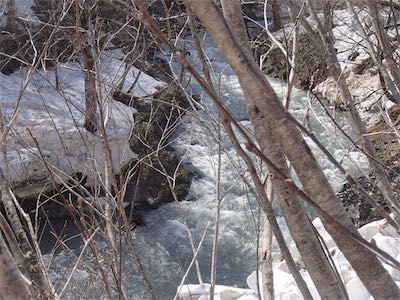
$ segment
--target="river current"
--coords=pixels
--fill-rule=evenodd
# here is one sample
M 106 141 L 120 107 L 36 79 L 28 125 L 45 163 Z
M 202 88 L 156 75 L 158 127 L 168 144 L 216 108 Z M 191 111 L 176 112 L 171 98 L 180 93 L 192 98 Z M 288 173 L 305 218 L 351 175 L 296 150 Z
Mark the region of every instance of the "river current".
M 196 248 L 205 233 L 198 255 L 201 277 L 204 282 L 210 282 L 210 266 L 217 206 L 217 182 L 218 166 L 220 161 L 220 231 L 218 241 L 217 284 L 240 286 L 245 286 L 247 276 L 256 269 L 258 234 L 262 218 L 254 196 L 241 178 L 248 178 L 244 164 L 237 156 L 224 133 L 219 134 L 222 143 L 218 144 L 218 118 L 212 102 L 195 83 L 192 78 L 184 77 L 188 92 L 200 96 L 200 109 L 192 111 L 185 116 L 179 129 L 172 139 L 172 146 L 182 159 L 182 163 L 193 171 L 195 175 L 187 199 L 178 203 L 167 204 L 145 215 L 147 225 L 132 232 L 139 256 L 157 299 L 172 299 L 193 256 L 193 251 L 188 234 L 188 230 Z M 289 111 L 301 122 L 308 115 L 308 124 L 315 134 L 338 160 L 343 160 L 344 167 L 357 175 L 357 167 L 347 158 L 346 154 L 353 158 L 362 168 L 368 165 L 363 155 L 351 149 L 348 141 L 335 128 L 318 103 L 313 102 L 311 111 L 306 92 L 294 89 Z M 241 89 L 236 77 L 220 56 L 211 41 L 203 40 L 207 56 L 211 64 L 214 84 L 227 107 L 245 126 L 251 130 Z M 127 254 L 123 264 L 123 279 L 129 299 L 148 299 L 148 293 L 131 255 Z M 89 299 L 101 299 L 101 290 L 85 271 L 78 270 L 73 280 L 75 286 Z M 310 140 L 306 138 L 334 189 L 339 191 L 344 179 Z M 186 49 L 189 58 L 196 66 L 200 66 L 196 52 L 192 49 L 191 41 L 182 41 L 179 46 Z M 279 80 L 268 78 L 278 95 L 284 96 L 286 87 L 285 83 Z M 185 283 L 199 283 L 194 264 L 193 264 Z M 345 130 L 350 132 L 350 127 L 344 115 L 337 113 L 335 117 Z M 53 258 L 58 266 L 68 265 L 68 257 L 62 254 Z M 175 72 L 178 76 L 181 68 L 173 62 Z M 285 228 L 283 218 L 279 217 L 280 224 Z M 289 240 L 287 229 L 283 229 Z M 275 213 L 280 216 L 279 208 Z M 74 298 L 73 292 L 69 297 Z M 262 166 L 256 161 L 257 166 Z M 56 273 L 51 274 L 58 277 Z

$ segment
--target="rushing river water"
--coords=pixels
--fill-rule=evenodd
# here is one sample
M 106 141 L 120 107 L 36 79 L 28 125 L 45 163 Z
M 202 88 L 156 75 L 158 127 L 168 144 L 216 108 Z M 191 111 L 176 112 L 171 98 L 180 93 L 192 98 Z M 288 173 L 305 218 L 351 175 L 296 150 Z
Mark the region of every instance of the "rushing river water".
M 139 255 L 157 299 L 172 299 L 193 255 L 188 233 L 190 231 L 195 246 L 199 244 L 202 234 L 207 231 L 198 255 L 203 282 L 210 280 L 210 266 L 214 227 L 217 208 L 217 173 L 220 147 L 220 190 L 222 199 L 220 213 L 220 231 L 218 243 L 217 284 L 245 286 L 247 277 L 256 267 L 257 234 L 260 221 L 260 216 L 255 198 L 243 182 L 241 176 L 247 177 L 244 166 L 228 141 L 224 133 L 221 133 L 221 146 L 217 144 L 218 136 L 217 115 L 210 99 L 194 84 L 190 82 L 188 90 L 202 96 L 201 105 L 203 109 L 187 114 L 174 138 L 173 146 L 182 158 L 184 164 L 193 170 L 196 174 L 186 201 L 167 204 L 146 214 L 147 225 L 132 232 Z M 212 64 L 215 85 L 218 89 L 224 102 L 230 110 L 246 127 L 250 128 L 243 96 L 237 78 L 220 57 L 217 50 L 209 40 L 205 40 L 207 55 Z M 324 114 L 322 108 L 313 103 L 313 108 L 320 122 L 313 116 L 313 112 L 309 111 L 310 127 L 334 156 L 341 160 L 347 152 L 340 144 L 348 148 L 349 144 L 338 132 L 335 137 L 324 129 L 321 124 L 332 132 L 334 127 Z M 130 299 L 146 299 L 148 294 L 140 277 L 133 259 L 128 255 L 124 261 L 124 283 Z M 306 92 L 294 89 L 290 110 L 298 120 L 303 120 L 309 108 Z M 311 142 L 310 145 L 334 188 L 338 190 L 343 182 L 343 178 Z M 100 289 L 81 272 L 76 275 L 76 284 L 84 288 L 83 293 L 89 299 L 98 299 Z M 278 95 L 284 95 L 286 85 L 281 81 L 269 78 Z M 348 154 L 362 166 L 366 165 L 365 157 L 351 149 Z M 198 283 L 194 265 L 185 283 Z M 197 56 L 188 43 L 186 47 L 191 59 L 198 66 Z M 66 256 L 60 255 L 55 258 L 60 266 L 69 264 Z M 344 159 L 344 166 L 356 174 L 356 169 L 348 159 Z M 341 124 L 345 124 L 343 115 L 335 115 Z M 343 125 L 346 130 L 350 129 L 350 125 Z M 176 73 L 181 69 L 176 65 Z M 284 223 L 280 216 L 280 224 Z

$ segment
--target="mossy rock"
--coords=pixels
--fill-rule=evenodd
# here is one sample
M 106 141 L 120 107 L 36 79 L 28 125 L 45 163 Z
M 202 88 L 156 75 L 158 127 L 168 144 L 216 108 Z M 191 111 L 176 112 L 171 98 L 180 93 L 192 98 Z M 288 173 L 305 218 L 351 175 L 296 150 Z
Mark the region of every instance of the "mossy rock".
M 164 138 L 165 134 L 173 131 L 189 105 L 186 98 L 176 85 L 169 85 L 153 95 L 151 101 L 145 101 L 141 100 L 135 101 L 134 106 L 138 111 L 135 115 L 135 122 L 132 136 L 130 141 L 130 145 L 133 151 L 139 155 L 138 159 L 139 165 L 132 183 L 135 185 L 137 199 L 126 199 L 129 201 L 135 201 L 134 206 L 138 209 L 146 209 L 158 207 L 162 204 L 174 201 L 174 198 L 164 170 L 172 179 L 175 175 L 174 184 L 174 192 L 178 200 L 182 200 L 187 194 L 190 187 L 192 177 L 192 173 L 179 163 L 178 159 L 164 141 L 160 144 L 160 139 Z
M 135 116 L 135 122 L 133 132 L 130 143 L 132 149 L 141 156 L 146 155 L 156 149 L 161 138 L 166 130 L 170 130 L 173 128 L 167 128 L 167 127 L 177 123 L 178 118 L 182 117 L 189 105 L 188 101 L 181 91 L 175 85 L 169 85 L 153 95 L 151 102 L 137 101 L 132 105 L 139 111 Z
M 133 180 L 134 184 L 134 188 L 125 200 L 133 202 L 133 207 L 137 210 L 153 209 L 158 207 L 162 204 L 184 199 L 188 193 L 193 175 L 184 166 L 180 165 L 179 161 L 173 153 L 169 152 L 164 152 L 157 157 L 150 157 L 142 161 L 136 174 Z M 171 180 L 169 184 L 166 174 L 164 174 L 164 168 Z M 171 192 L 170 185 L 173 181 L 174 185 Z M 173 192 L 177 198 L 174 197 Z
M 325 61 L 324 53 L 323 53 L 315 47 L 310 39 L 307 35 L 300 35 L 298 42 L 298 52 L 296 56 L 296 64 L 297 64 L 294 83 L 296 87 L 306 89 L 310 86 L 311 79 L 318 70 L 318 76 L 317 81 L 321 82 L 327 77 L 327 69 Z M 277 78 L 286 80 L 288 77 L 288 65 L 285 56 L 279 48 L 272 48 L 267 55 L 266 62 L 263 67 L 263 71 L 267 74 Z M 292 55 L 292 42 L 290 41 L 288 45 L 289 55 Z

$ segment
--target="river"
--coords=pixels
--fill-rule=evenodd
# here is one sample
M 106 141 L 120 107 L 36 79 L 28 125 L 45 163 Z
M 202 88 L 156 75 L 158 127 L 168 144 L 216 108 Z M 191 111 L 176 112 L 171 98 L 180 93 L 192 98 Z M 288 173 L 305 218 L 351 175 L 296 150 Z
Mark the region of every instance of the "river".
M 220 191 L 222 196 L 220 212 L 220 232 L 218 241 L 217 284 L 245 286 L 247 277 L 256 267 L 257 232 L 262 219 L 255 198 L 240 178 L 248 177 L 243 164 L 222 131 L 220 146 L 217 142 L 218 134 L 217 115 L 211 101 L 192 80 L 186 77 L 187 89 L 189 93 L 200 95 L 202 109 L 188 113 L 184 118 L 179 129 L 174 135 L 172 145 L 184 164 L 196 174 L 193 180 L 187 200 L 176 203 L 167 204 L 145 215 L 147 225 L 132 232 L 139 256 L 157 299 L 171 299 L 175 294 L 177 288 L 192 258 L 193 254 L 188 234 L 189 229 L 196 247 L 205 231 L 207 231 L 198 255 L 202 279 L 205 283 L 210 280 L 210 263 L 217 203 L 217 175 L 218 163 L 220 159 Z M 309 117 L 309 124 L 312 130 L 334 156 L 339 160 L 343 159 L 344 166 L 354 174 L 358 172 L 356 167 L 345 157 L 349 143 L 335 130 L 333 125 L 317 103 L 312 103 L 313 111 L 309 111 L 309 104 L 306 92 L 294 89 L 289 111 L 301 122 L 307 113 Z M 240 120 L 242 124 L 251 130 L 242 93 L 237 78 L 221 58 L 210 40 L 204 39 L 208 59 L 212 62 L 212 76 L 222 98 L 229 110 Z M 123 279 L 129 299 L 148 299 L 148 294 L 131 255 L 127 254 L 123 264 Z M 74 277 L 72 290 L 78 290 L 89 299 L 102 299 L 99 283 L 93 282 L 85 271 L 79 271 Z M 306 138 L 335 190 L 339 190 L 344 180 L 311 141 Z M 200 65 L 196 54 L 190 45 L 191 41 L 182 41 L 179 46 L 185 48 L 191 61 L 196 65 Z M 278 95 L 283 96 L 286 88 L 285 83 L 279 80 L 268 78 Z M 347 153 L 362 166 L 367 166 L 365 157 L 353 149 Z M 68 265 L 68 257 L 62 254 L 53 258 L 59 269 Z M 345 130 L 350 132 L 350 127 L 343 114 L 337 112 L 336 119 L 343 125 Z M 194 265 L 185 283 L 198 283 Z M 174 63 L 174 71 L 180 73 L 180 67 Z M 285 228 L 283 218 L 279 217 L 280 224 Z M 54 271 L 51 276 L 60 277 Z M 76 292 L 68 296 L 72 298 L 76 296 Z M 286 238 L 291 239 L 285 229 Z M 275 213 L 280 216 L 279 208 Z M 104 243 L 103 251 L 107 251 Z M 262 165 L 256 161 L 257 166 Z

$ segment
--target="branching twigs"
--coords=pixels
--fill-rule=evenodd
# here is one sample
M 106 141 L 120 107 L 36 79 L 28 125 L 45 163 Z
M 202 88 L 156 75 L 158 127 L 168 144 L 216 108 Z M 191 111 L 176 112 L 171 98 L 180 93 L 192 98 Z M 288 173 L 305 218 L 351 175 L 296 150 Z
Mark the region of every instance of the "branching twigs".
M 97 233 L 99 229 L 98 228 L 93 231 L 93 232 L 87 240 L 84 245 L 79 256 L 76 261 L 74 266 L 71 271 L 70 275 L 69 275 L 67 280 L 57 298 L 57 300 L 61 299 L 61 297 L 65 291 L 69 284 L 71 280 L 74 273 L 78 266 L 81 261 L 83 255 L 88 245 L 95 236 Z
M 191 268 L 197 259 L 197 256 L 199 252 L 207 233 L 209 225 L 209 223 L 208 222 L 204 230 L 199 243 L 191 261 L 183 277 L 175 295 L 174 300 L 178 299 L 181 289 L 182 289 L 188 275 L 191 269 Z
M 0 284 L 0 297 L 4 299 L 15 299 L 28 300 L 32 299 L 32 295 L 29 290 L 28 284 L 19 270 L 5 242 L 0 231 L 0 273 L 1 277 Z
M 39 296 L 48 299 L 52 299 L 54 295 L 54 291 L 46 272 L 33 228 L 29 218 L 19 205 L 12 192 L 9 185 L 10 178 L 7 155 L 7 138 L 12 125 L 16 119 L 19 111 L 19 106 L 15 110 L 11 120 L 7 124 L 3 115 L 1 113 L 2 128 L 2 132 L 0 140 L 0 147 L 3 158 L 3 167 L 0 179 L 1 199 L 6 211 L 7 216 L 16 238 L 18 242 L 18 246 L 24 258 L 23 265 L 30 276 L 32 282 L 31 291 L 32 295 Z M 21 215 L 28 226 L 29 233 L 32 238 L 33 248 L 30 242 L 21 219 Z M 17 258 L 19 252 L 16 252 Z
M 231 116 L 217 96 L 211 91 L 206 83 L 188 62 L 179 50 L 157 30 L 157 29 L 151 18 L 139 0 L 136 0 L 135 2 L 140 12 L 138 18 L 144 25 L 164 43 L 168 46 L 179 61 L 184 67 L 196 80 L 213 100 L 218 109 L 225 118 L 224 122 L 229 123 L 236 127 L 241 135 L 245 138 L 248 144 L 248 150 L 263 159 L 264 162 L 276 172 L 276 179 L 284 180 L 288 187 L 292 188 L 306 201 L 314 207 L 321 216 L 342 233 L 354 241 L 360 244 L 367 249 L 375 253 L 397 268 L 400 268 L 400 263 L 398 262 L 385 252 L 374 245 L 366 241 L 354 233 L 349 231 L 348 229 L 333 218 L 311 199 L 277 168 L 260 151 L 254 144 L 240 123 Z
M 289 113 L 287 113 L 287 117 L 295 123 L 299 129 L 305 133 L 318 147 L 325 155 L 328 159 L 345 177 L 347 181 L 351 186 L 355 187 L 370 204 L 378 211 L 380 215 L 386 219 L 391 226 L 399 232 L 399 227 L 395 220 L 382 208 L 382 206 L 369 195 L 358 181 L 351 176 L 351 174 L 347 172 L 344 168 L 330 153 L 315 136 L 315 135 L 299 122 Z
M 283 237 L 275 218 L 269 201 L 266 197 L 264 189 L 259 179 L 251 159 L 241 147 L 234 134 L 231 127 L 231 122 L 236 125 L 243 135 L 249 140 L 251 140 L 240 124 L 231 116 L 215 93 L 207 84 L 195 70 L 180 53 L 171 42 L 166 39 L 157 29 L 144 7 L 142 5 L 141 16 L 141 21 L 161 40 L 168 45 L 168 46 L 182 64 L 209 95 L 216 105 L 221 115 L 222 123 L 239 155 L 244 159 L 249 169 L 254 182 L 256 182 L 256 189 L 259 196 L 263 198 L 260 203 L 266 213 L 268 220 L 273 228 L 275 236 L 290 269 L 302 293 L 305 298 L 310 298 L 311 295 L 304 281 L 299 273 L 295 264 L 286 245 Z M 138 5 L 140 8 L 140 1 Z
M 393 80 L 390 77 L 390 75 L 387 69 L 383 64 L 380 58 L 379 54 L 375 49 L 375 47 L 367 31 L 363 26 L 356 10 L 350 0 L 346 0 L 347 8 L 351 14 L 353 18 L 352 19 L 355 23 L 358 31 L 367 47 L 368 52 L 374 63 L 380 71 L 387 88 L 396 102 L 400 102 L 399 95 L 398 97 L 399 91 L 399 87 L 395 85 Z
M 221 163 L 221 133 L 220 122 L 216 125 L 218 126 L 217 130 L 218 130 L 217 134 L 218 142 L 218 155 L 216 175 L 216 200 L 217 204 L 215 220 L 215 227 L 214 232 L 212 252 L 211 263 L 211 274 L 210 279 L 211 283 L 210 292 L 210 300 L 214 300 L 214 291 L 216 283 L 217 267 L 217 261 L 218 245 L 220 230 L 220 219 L 221 203 L 222 199 L 221 194 Z

